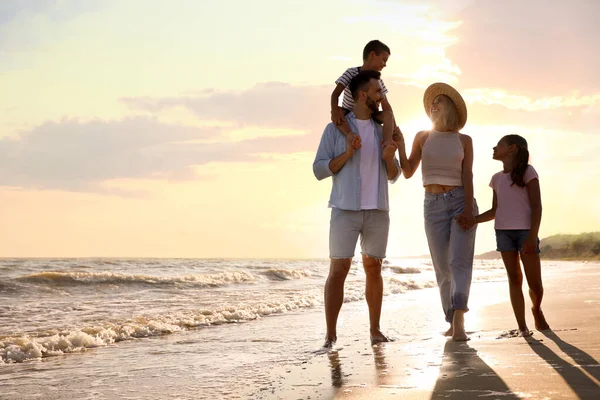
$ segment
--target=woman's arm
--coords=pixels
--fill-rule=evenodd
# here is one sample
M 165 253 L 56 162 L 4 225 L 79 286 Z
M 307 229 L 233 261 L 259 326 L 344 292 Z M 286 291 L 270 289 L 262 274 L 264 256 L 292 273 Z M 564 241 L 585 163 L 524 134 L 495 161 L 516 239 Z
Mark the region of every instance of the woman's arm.
M 407 158 L 405 149 L 405 145 L 403 137 L 400 132 L 399 140 L 396 141 L 399 151 L 400 163 L 403 175 L 407 179 L 411 178 L 416 171 L 419 165 L 421 160 L 422 148 L 421 144 L 426 136 L 427 138 L 428 131 L 420 131 L 415 137 L 413 143 L 411 152 L 410 157 Z

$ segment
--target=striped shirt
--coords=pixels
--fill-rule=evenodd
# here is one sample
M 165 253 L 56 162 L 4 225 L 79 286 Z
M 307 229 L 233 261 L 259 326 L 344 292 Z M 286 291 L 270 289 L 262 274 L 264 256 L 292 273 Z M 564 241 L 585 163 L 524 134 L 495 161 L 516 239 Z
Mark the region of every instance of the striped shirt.
M 343 75 L 338 78 L 335 83 L 344 86 L 344 92 L 343 99 L 342 108 L 352 111 L 354 108 L 354 100 L 351 92 L 349 86 L 350 82 L 352 78 L 359 74 L 361 67 L 353 67 L 346 70 Z M 380 78 L 380 83 L 382 87 L 383 91 L 383 95 L 386 96 L 388 91 L 383 81 Z

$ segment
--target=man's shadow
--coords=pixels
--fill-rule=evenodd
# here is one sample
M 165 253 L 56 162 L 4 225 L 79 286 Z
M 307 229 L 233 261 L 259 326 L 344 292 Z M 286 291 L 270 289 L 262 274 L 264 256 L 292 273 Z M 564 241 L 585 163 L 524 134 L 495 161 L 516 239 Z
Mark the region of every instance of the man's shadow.
M 543 342 L 530 337 L 526 341 L 532 349 L 537 354 L 556 370 L 579 398 L 584 399 L 596 399 L 600 398 L 600 386 L 580 369 L 562 358 L 552 350 L 543 344 Z M 596 379 L 600 380 L 599 364 L 593 357 L 569 343 L 565 342 L 552 331 L 541 333 L 547 338 L 555 342 L 560 349 L 571 358 L 583 369 Z
M 449 340 L 445 343 L 442 365 L 431 399 L 437 399 L 441 398 L 460 399 L 473 398 L 494 395 L 503 399 L 520 399 L 508 387 L 504 381 L 477 355 L 477 351 L 464 342 L 460 343 Z

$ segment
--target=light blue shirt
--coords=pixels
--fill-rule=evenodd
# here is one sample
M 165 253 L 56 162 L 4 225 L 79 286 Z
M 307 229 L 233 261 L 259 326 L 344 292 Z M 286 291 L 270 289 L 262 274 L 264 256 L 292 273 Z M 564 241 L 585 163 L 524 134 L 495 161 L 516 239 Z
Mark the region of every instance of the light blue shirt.
M 333 184 L 328 206 L 345 210 L 360 211 L 360 163 L 361 149 L 357 150 L 354 154 L 335 175 L 329 168 L 329 161 L 346 152 L 346 138 L 332 122 L 326 127 L 321 139 L 313 166 L 314 175 L 319 180 L 332 176 Z M 377 145 L 380 165 L 378 176 L 372 178 L 379 180 L 378 191 L 378 210 L 389 211 L 388 181 L 385 161 L 381 159 L 382 147 Z M 371 120 L 375 127 L 375 133 L 377 137 L 377 143 L 381 143 L 383 136 L 381 125 Z M 353 131 L 358 132 L 355 122 L 356 117 L 352 111 L 346 117 Z M 394 161 L 398 169 L 396 176 L 388 180 L 394 183 L 400 175 L 400 164 L 395 156 Z

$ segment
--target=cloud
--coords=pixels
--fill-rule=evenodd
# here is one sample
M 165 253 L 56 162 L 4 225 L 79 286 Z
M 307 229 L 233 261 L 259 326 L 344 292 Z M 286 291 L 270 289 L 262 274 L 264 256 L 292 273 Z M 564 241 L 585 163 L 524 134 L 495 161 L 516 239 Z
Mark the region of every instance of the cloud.
M 446 49 L 447 56 L 462 69 L 460 83 L 462 87 L 476 88 L 481 87 L 499 87 L 512 93 L 536 97 L 556 96 L 578 90 L 586 94 L 600 92 L 600 75 L 596 72 L 600 61 L 597 39 L 600 35 L 600 26 L 596 18 L 600 13 L 600 2 L 585 0 L 553 1 L 551 5 L 537 1 L 527 2 L 510 0 L 499 2 L 473 2 L 455 15 L 463 22 L 454 32 L 460 41 Z
M 151 112 L 158 112 L 172 107 L 183 106 L 195 114 L 200 120 L 204 119 L 228 121 L 233 121 L 242 126 L 275 127 L 291 129 L 322 129 L 329 120 L 329 98 L 334 85 L 299 86 L 278 82 L 259 83 L 250 89 L 239 91 L 229 91 L 207 90 L 194 96 L 187 96 L 152 98 L 126 98 L 120 99 L 126 104 L 135 109 L 139 109 Z
M 301 135 L 278 137 L 262 137 L 234 142 L 218 139 L 223 136 L 221 128 L 215 127 L 199 128 L 165 124 L 149 118 L 130 118 L 116 121 L 97 121 L 82 122 L 72 119 L 66 119 L 59 122 L 48 122 L 29 131 L 23 132 L 15 138 L 4 138 L 0 140 L 0 186 L 46 189 L 59 189 L 71 191 L 89 191 L 122 195 L 123 189 L 106 187 L 103 183 L 110 180 L 123 179 L 156 179 L 181 181 L 199 179 L 194 170 L 194 166 L 215 162 L 256 162 L 262 160 L 260 153 L 292 153 L 298 151 L 314 150 L 316 135 Z

